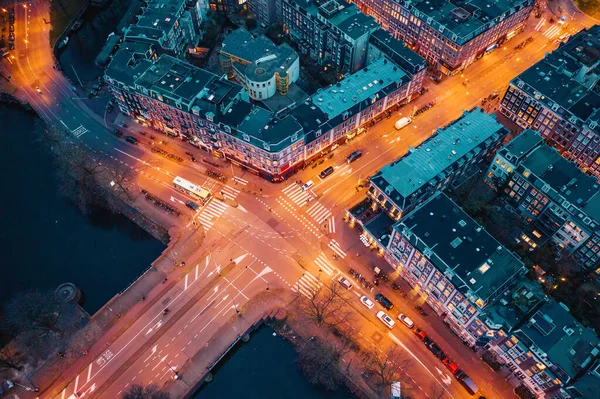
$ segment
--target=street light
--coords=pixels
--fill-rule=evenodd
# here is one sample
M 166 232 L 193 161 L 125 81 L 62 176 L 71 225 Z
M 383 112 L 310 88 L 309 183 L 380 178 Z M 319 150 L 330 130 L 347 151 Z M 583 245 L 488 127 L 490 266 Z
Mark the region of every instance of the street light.
M 178 380 L 182 378 L 182 377 L 181 373 L 177 372 L 168 362 L 166 362 L 164 358 L 157 354 L 157 357 L 164 363 L 165 363 L 174 374 L 173 378 L 176 380 Z

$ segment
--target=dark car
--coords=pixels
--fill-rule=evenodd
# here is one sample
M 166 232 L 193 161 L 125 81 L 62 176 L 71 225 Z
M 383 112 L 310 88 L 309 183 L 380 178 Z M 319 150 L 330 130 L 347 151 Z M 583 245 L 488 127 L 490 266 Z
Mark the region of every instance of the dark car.
M 394 306 L 392 302 L 386 297 L 382 294 L 380 293 L 375 296 L 376 301 L 380 303 L 385 309 L 389 310 L 393 309 Z
M 322 178 L 324 178 L 330 175 L 334 172 L 334 170 L 333 166 L 330 166 L 322 171 L 319 176 Z
M 350 163 L 351 163 L 358 159 L 362 156 L 362 152 L 359 150 L 354 152 L 347 157 L 347 162 Z
M 119 129 L 115 129 L 113 133 L 114 133 L 114 135 L 120 138 L 124 136 L 124 133 L 120 130 Z
M 195 211 L 199 209 L 199 206 L 195 203 L 192 201 L 187 201 L 185 204 L 186 206 Z
M 445 357 L 445 355 L 443 351 L 434 343 L 432 343 L 429 347 L 429 349 L 434 355 L 440 359 L 446 358 Z
M 138 143 L 138 141 L 135 137 L 131 136 L 126 136 L 125 139 L 125 141 L 129 142 L 129 143 L 137 145 Z

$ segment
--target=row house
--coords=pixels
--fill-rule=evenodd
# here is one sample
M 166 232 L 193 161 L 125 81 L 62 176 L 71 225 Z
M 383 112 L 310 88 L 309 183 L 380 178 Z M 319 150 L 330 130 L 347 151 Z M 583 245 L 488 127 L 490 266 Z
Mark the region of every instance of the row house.
M 383 29 L 387 30 L 395 37 L 401 39 L 426 59 L 428 63 L 448 75 L 458 74 L 476 60 L 480 58 L 523 30 L 535 2 L 534 0 L 501 0 L 491 3 L 487 0 L 468 0 L 459 2 L 451 0 L 352 0 L 363 13 L 373 16 Z
M 524 241 L 534 248 L 549 238 L 558 249 L 572 255 L 584 269 L 590 269 L 598 266 L 600 262 L 600 185 L 595 177 L 589 176 L 582 172 L 577 165 L 561 156 L 556 149 L 547 145 L 539 133 L 531 130 L 526 130 L 499 150 L 489 168 L 486 177 L 487 181 L 502 191 L 510 205 L 521 215 L 526 227 L 521 236 Z
M 582 390 L 585 394 L 591 387 L 588 382 L 599 384 L 597 379 L 592 374 L 590 382 L 584 373 L 591 368 L 600 351 L 600 341 L 594 331 L 581 325 L 571 314 L 566 306 L 553 300 L 548 300 L 531 315 L 527 316 L 522 324 L 510 332 L 500 331 L 496 338 L 485 347 L 495 355 L 496 359 L 507 367 L 519 381 L 537 397 L 543 399 L 592 398 L 597 397 L 592 389 L 591 396 L 582 395 Z
M 600 96 L 597 84 L 600 77 L 598 70 L 600 55 L 597 50 L 600 46 L 600 25 L 595 25 L 576 34 L 554 51 L 512 80 L 501 101 L 501 112 L 522 127 L 538 130 L 546 142 L 557 149 L 564 157 L 577 163 L 582 170 L 600 178 Z
M 486 114 L 481 108 L 475 107 L 469 111 L 465 111 L 462 116 L 436 132 L 420 145 L 392 163 L 385 166 L 370 178 L 370 184 L 367 194 L 373 201 L 373 210 L 383 209 L 393 220 L 400 220 L 402 216 L 414 209 L 434 193 L 443 190 L 463 176 L 472 166 L 477 164 L 500 145 L 509 131 L 495 119 L 495 115 Z
M 400 274 L 426 301 L 439 316 L 468 344 L 475 345 L 487 334 L 489 329 L 479 318 L 480 314 L 525 275 L 526 271 L 523 262 L 499 243 L 447 196 L 439 191 L 394 225 L 390 240 L 383 256 L 392 267 L 400 270 Z

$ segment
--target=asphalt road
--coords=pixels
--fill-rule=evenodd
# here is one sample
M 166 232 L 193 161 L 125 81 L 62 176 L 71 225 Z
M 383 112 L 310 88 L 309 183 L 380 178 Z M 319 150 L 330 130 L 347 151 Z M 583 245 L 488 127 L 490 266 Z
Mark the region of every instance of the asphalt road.
M 462 111 L 473 107 L 494 91 L 503 92 L 510 80 L 556 47 L 555 39 L 565 32 L 574 32 L 591 21 L 577 13 L 570 14 L 567 25 L 550 24 L 548 12 L 541 19 L 531 18 L 527 30 L 472 65 L 463 75 L 446 79 L 440 84 L 427 83 L 429 92 L 335 151 L 335 155 L 315 168 L 308 168 L 280 185 L 270 184 L 232 167 L 237 183 L 222 184 L 205 176 L 205 166 L 188 161 L 185 152 L 192 151 L 201 159 L 203 153 L 173 139 L 163 148 L 186 159 L 181 165 L 150 153 L 148 135 L 138 134 L 146 129 L 129 120 L 129 131 L 141 139 L 140 146 L 129 145 L 111 134 L 113 127 L 104 114 L 99 116 L 88 105 L 84 90 L 75 86 L 53 67 L 54 59 L 48 44 L 48 15 L 46 2 L 15 3 L 17 48 L 8 60 L 1 61 L 12 73 L 12 82 L 18 86 L 17 96 L 28 102 L 49 124 L 74 135 L 90 150 L 128 165 L 137 172 L 136 183 L 179 208 L 185 216 L 171 222 L 181 224 L 191 232 L 195 228 L 191 221 L 199 223 L 208 231 L 203 248 L 222 243 L 221 252 L 213 251 L 208 258 L 192 259 L 198 266 L 163 294 L 160 301 L 143 315 L 98 358 L 90 360 L 89 366 L 74 378 L 58 398 L 72 398 L 76 392 L 92 397 L 114 398 L 131 383 L 161 383 L 171 378 L 194 354 L 209 342 L 212 333 L 251 298 L 268 284 L 301 292 L 317 281 L 347 275 L 350 266 L 369 276 L 373 266 L 385 267 L 385 262 L 363 246 L 356 233 L 342 221 L 344 210 L 364 197 L 364 191 L 356 192 L 355 185 L 430 136 L 434 130 L 459 117 Z M 380 305 L 369 311 L 358 300 L 359 295 L 366 294 L 356 283 L 352 290 L 350 303 L 356 312 L 355 323 L 365 341 L 378 346 L 393 342 L 403 347 L 415 363 L 404 383 L 414 398 L 428 398 L 430 385 L 441 384 L 452 398 L 469 397 L 437 360 L 408 329 L 399 324 L 390 332 L 374 316 Z M 493 373 L 437 319 L 420 317 L 412 308 L 420 301 L 416 298 L 404 298 L 383 288 L 384 293 L 396 303 L 395 317 L 401 310 L 423 327 L 480 386 L 489 398 L 513 397 L 509 385 Z M 214 199 L 196 213 L 182 205 L 190 198 L 172 187 L 172 180 L 177 174 L 240 203 L 239 208 L 232 207 Z M 398 132 L 392 127 L 396 120 L 430 101 L 436 101 L 436 106 L 415 118 L 412 124 Z M 357 149 L 363 150 L 363 157 L 348 166 L 345 157 Z M 324 180 L 317 177 L 320 171 L 331 164 L 336 171 Z M 311 190 L 303 192 L 295 179 L 315 182 Z M 530 36 L 535 40 L 518 52 L 513 47 Z M 226 275 L 218 276 L 231 258 L 238 259 L 235 266 L 230 266 Z M 21 398 L 33 397 L 28 392 L 18 393 Z M 299 257 L 308 261 L 300 266 Z M 257 187 L 264 189 L 258 196 Z

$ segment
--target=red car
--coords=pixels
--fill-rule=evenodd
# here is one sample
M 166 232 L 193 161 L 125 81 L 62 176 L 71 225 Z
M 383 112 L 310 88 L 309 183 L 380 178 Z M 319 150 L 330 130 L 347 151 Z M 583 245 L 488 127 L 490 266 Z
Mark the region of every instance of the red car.
M 414 332 L 418 339 L 423 340 L 425 340 L 426 336 L 425 332 L 422 329 L 418 328 L 414 331 Z
M 452 374 L 456 374 L 459 369 L 458 366 L 447 357 L 443 359 L 442 362 L 449 370 Z

